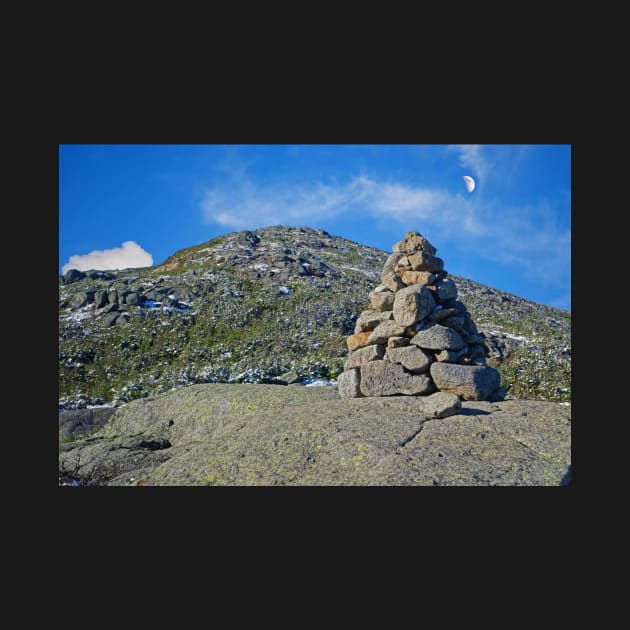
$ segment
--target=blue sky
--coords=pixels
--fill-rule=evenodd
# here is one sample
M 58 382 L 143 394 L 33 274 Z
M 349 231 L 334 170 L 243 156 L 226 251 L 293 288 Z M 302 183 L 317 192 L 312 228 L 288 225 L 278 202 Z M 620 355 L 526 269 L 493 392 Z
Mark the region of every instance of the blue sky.
M 571 145 L 59 145 L 59 272 L 72 267 L 101 269 L 159 264 L 178 249 L 192 246 L 228 232 L 277 225 L 312 227 L 387 251 L 410 230 L 416 230 L 433 242 L 448 271 L 543 304 L 571 310 Z M 468 192 L 463 175 L 474 178 L 475 190 Z

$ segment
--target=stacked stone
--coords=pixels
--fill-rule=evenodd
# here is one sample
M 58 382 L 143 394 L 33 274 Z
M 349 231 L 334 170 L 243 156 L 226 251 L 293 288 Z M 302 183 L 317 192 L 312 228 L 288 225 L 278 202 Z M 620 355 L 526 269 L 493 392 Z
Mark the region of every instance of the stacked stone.
M 415 231 L 406 233 L 404 239 L 393 246 L 393 252 L 385 263 L 379 285 L 369 294 L 370 308 L 362 312 L 356 322 L 354 333 L 346 338 L 349 354 L 344 364 L 344 372 L 338 377 L 338 390 L 342 398 L 401 395 L 424 396 L 440 391 L 456 395 L 466 400 L 486 400 L 492 397 L 500 386 L 499 374 L 495 369 L 487 366 L 484 342 L 464 304 L 457 300 L 457 286 L 444 269 L 444 261 L 436 256 L 437 250 L 425 237 Z

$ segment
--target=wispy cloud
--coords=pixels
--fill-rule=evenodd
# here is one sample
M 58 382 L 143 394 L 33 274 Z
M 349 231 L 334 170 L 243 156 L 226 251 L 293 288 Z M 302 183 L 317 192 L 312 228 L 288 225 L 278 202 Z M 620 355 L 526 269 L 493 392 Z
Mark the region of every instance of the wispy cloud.
M 62 274 L 71 269 L 76 269 L 81 271 L 92 270 L 110 270 L 151 266 L 153 263 L 153 257 L 134 241 L 125 241 L 121 247 L 104 250 L 96 250 L 84 255 L 71 255 L 67 263 L 62 268 Z
M 485 156 L 482 145 L 475 144 L 463 145 L 449 145 L 448 150 L 453 151 L 457 151 L 460 164 L 462 167 L 471 171 L 475 179 L 482 182 L 486 180 L 492 165 Z
M 570 232 L 559 225 L 550 209 L 544 202 L 535 207 L 503 207 L 495 203 L 487 203 L 445 190 L 376 179 L 365 174 L 338 185 L 315 183 L 309 186 L 293 187 L 285 185 L 262 186 L 246 178 L 240 179 L 238 186 L 230 185 L 205 191 L 201 206 L 204 221 L 233 229 L 252 229 L 273 225 L 302 225 L 319 226 L 323 220 L 344 219 L 360 216 L 379 223 L 399 224 L 403 231 L 415 227 L 435 240 L 447 240 L 459 250 L 495 263 L 517 267 L 544 285 L 551 286 L 565 282 L 570 275 Z
M 201 204 L 203 218 L 205 222 L 238 229 L 252 228 L 281 223 L 291 225 L 302 224 L 314 220 L 328 219 L 353 212 L 367 213 L 375 218 L 390 218 L 404 222 L 414 219 L 430 221 L 438 214 L 441 222 L 461 221 L 462 212 L 466 213 L 467 202 L 459 195 L 453 195 L 448 192 L 393 182 L 380 181 L 361 175 L 344 184 L 335 185 L 316 183 L 309 186 L 276 186 L 262 187 L 249 180 L 238 181 L 238 185 L 207 190 L 204 194 Z

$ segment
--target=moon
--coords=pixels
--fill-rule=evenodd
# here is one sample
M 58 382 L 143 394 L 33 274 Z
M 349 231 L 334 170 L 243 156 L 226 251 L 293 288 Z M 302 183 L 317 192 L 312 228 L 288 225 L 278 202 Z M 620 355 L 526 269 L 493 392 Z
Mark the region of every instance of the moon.
M 473 178 L 469 176 L 466 175 L 462 177 L 464 178 L 465 185 L 469 193 L 473 192 L 473 191 L 475 187 L 475 182 Z

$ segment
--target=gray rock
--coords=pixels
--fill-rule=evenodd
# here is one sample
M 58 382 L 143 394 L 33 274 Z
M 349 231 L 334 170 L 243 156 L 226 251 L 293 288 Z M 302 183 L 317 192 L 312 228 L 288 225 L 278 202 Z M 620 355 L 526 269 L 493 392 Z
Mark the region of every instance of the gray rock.
M 461 358 L 467 354 L 468 350 L 465 346 L 464 348 L 458 351 L 450 350 L 443 350 L 440 352 L 435 354 L 436 361 L 441 362 L 457 363 Z
M 355 324 L 354 332 L 357 333 L 369 331 L 373 330 L 381 323 L 392 319 L 393 315 L 393 311 L 387 311 L 379 312 L 370 310 L 366 310 L 361 313 Z
M 397 292 L 395 298 L 393 312 L 393 319 L 401 326 L 406 327 L 420 321 L 429 315 L 433 310 L 435 306 L 435 301 L 431 292 L 426 286 L 420 285 L 413 285 L 402 289 Z
M 94 291 L 88 291 L 86 292 L 80 292 L 75 294 L 72 298 L 70 302 L 71 308 L 76 309 L 80 308 L 84 306 L 93 301 L 94 297 Z
M 115 304 L 119 303 L 120 297 L 119 299 L 119 294 L 117 290 L 110 290 L 108 293 L 108 297 L 109 303 L 114 304 Z
M 97 291 L 94 295 L 95 308 L 101 308 L 105 306 L 105 305 L 109 303 L 108 295 L 108 291 Z
M 340 374 L 337 379 L 337 387 L 341 398 L 354 398 L 363 396 L 360 389 L 360 368 L 353 368 Z
M 111 312 L 102 317 L 100 324 L 103 328 L 105 328 L 113 326 L 120 315 L 120 313 L 116 312 Z M 111 305 L 114 306 L 116 305 Z
M 99 408 L 74 410 L 68 410 L 59 414 L 59 442 L 68 442 L 91 435 L 103 427 L 116 410 L 114 407 L 103 407 Z
M 430 319 L 436 322 L 440 322 L 445 319 L 462 314 L 460 311 L 454 308 L 443 308 L 439 304 L 432 313 Z
M 470 334 L 464 333 L 463 336 L 466 342 L 470 345 L 476 345 L 484 343 L 485 339 L 486 338 L 481 335 L 477 334 Z
M 462 314 L 467 314 L 467 308 L 461 301 L 454 299 L 441 302 L 443 307 L 449 309 L 454 309 L 458 311 Z
M 387 344 L 390 337 L 401 337 L 404 333 L 404 328 L 400 326 L 393 320 L 389 320 L 381 323 L 374 329 L 367 340 L 367 344 Z
M 344 364 L 344 370 L 347 371 L 353 368 L 359 367 L 369 362 L 382 359 L 385 353 L 385 346 L 381 344 L 377 344 L 373 345 L 370 345 L 355 351 L 347 358 Z
M 401 289 L 405 287 L 405 285 L 400 277 L 395 272 L 392 271 L 388 272 L 383 272 L 381 276 L 381 280 L 384 285 L 391 291 L 395 293 Z
M 130 318 L 130 315 L 126 312 L 122 312 L 116 320 L 116 325 L 123 325 L 128 323 Z
M 69 269 L 62 277 L 62 284 L 67 285 L 73 283 L 85 278 L 85 273 L 76 269 Z
M 275 379 L 281 383 L 288 385 L 290 384 L 297 383 L 300 379 L 300 375 L 294 370 L 284 373 Z
M 461 396 L 465 400 L 489 400 L 501 384 L 499 373 L 496 369 L 490 367 L 461 365 L 448 363 L 436 362 L 431 365 L 430 373 L 438 389 Z
M 465 318 L 461 315 L 448 317 L 440 321 L 441 325 L 449 327 L 455 330 L 459 333 L 464 337 L 468 334 L 464 326 L 465 322 Z
M 430 356 L 424 352 L 417 346 L 411 345 L 412 346 L 393 348 L 387 348 L 386 352 L 388 360 L 392 363 L 399 364 L 411 372 L 416 373 L 422 373 L 428 371 L 430 365 L 432 361 Z
M 396 266 L 399 262 L 402 257 L 403 259 L 403 254 L 399 253 L 394 253 L 389 256 L 385 262 L 383 267 L 382 274 L 386 274 L 394 271 Z
M 374 361 L 361 366 L 361 391 L 365 397 L 373 396 L 410 395 L 417 395 L 430 393 L 434 390 L 434 386 L 430 378 L 425 375 L 409 374 L 401 365 L 391 363 L 387 361 Z
M 460 350 L 466 345 L 460 334 L 448 327 L 437 324 L 433 324 L 428 327 L 421 330 L 411 339 L 411 343 L 425 349 L 434 350 Z
M 427 285 L 431 284 L 435 281 L 435 277 L 433 273 L 428 272 L 424 271 L 414 271 L 410 270 L 402 272 L 401 279 L 405 285 L 411 285 L 418 284 Z
M 440 391 L 425 397 L 421 398 L 421 411 L 429 418 L 443 418 L 454 415 L 460 412 L 462 405 L 460 398 L 456 395 Z
M 372 291 L 369 295 L 371 306 L 375 311 L 383 312 L 384 311 L 392 311 L 395 295 L 392 291 L 387 290 L 380 292 Z
M 443 270 L 444 262 L 441 258 L 435 256 L 425 251 L 419 251 L 407 257 L 413 271 L 424 271 L 434 273 L 438 273 Z
M 426 400 L 413 397 L 357 398 L 341 400 L 335 387 L 281 387 L 273 385 L 197 384 L 129 403 L 118 410 L 104 427 L 90 438 L 59 446 L 59 475 L 79 479 L 83 485 L 257 486 L 391 486 L 444 485 L 467 486 L 560 485 L 569 483 L 571 459 L 571 407 L 543 401 L 462 402 L 461 413 L 434 421 L 424 421 L 418 405 Z M 147 444 L 172 445 L 155 451 L 141 446 Z
M 457 298 L 457 288 L 455 283 L 452 279 L 448 278 L 447 279 L 441 280 L 435 283 L 436 291 L 436 298 L 440 303 L 453 299 Z
M 408 232 L 404 239 L 394 244 L 392 248 L 394 252 L 411 254 L 416 252 L 423 251 L 433 255 L 437 252 L 436 248 L 425 238 L 420 234 L 416 232 Z
M 139 293 L 135 292 L 130 292 L 132 293 L 127 294 L 125 298 L 125 303 L 129 305 L 139 305 L 144 302 L 144 298 Z
M 405 337 L 390 337 L 387 341 L 387 348 L 396 348 L 408 346 L 410 342 L 409 338 Z

